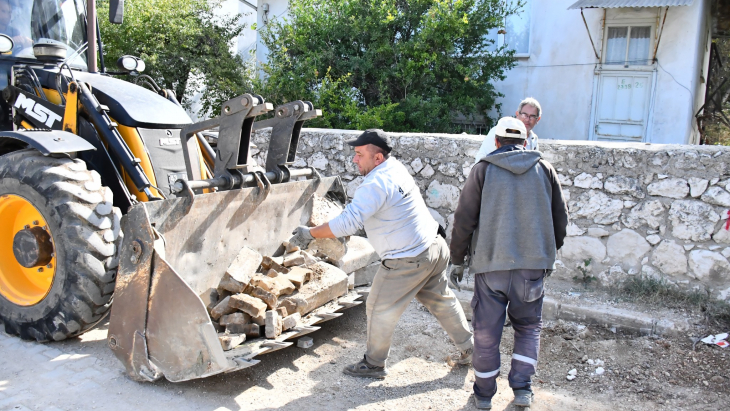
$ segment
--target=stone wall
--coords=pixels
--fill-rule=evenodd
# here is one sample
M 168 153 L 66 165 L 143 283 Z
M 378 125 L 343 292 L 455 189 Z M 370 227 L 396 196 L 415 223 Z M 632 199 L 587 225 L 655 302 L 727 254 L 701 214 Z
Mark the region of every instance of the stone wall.
M 571 219 L 565 244 L 559 253 L 557 276 L 572 278 L 581 272 L 577 269 L 590 259 L 587 269 L 603 285 L 611 285 L 637 274 L 665 279 L 675 284 L 708 290 L 719 299 L 730 300 L 730 232 L 727 227 L 730 210 L 730 147 L 669 145 L 542 140 L 540 146 L 544 156 L 558 171 L 569 208 Z M 394 153 L 414 177 L 434 218 L 450 231 L 461 188 L 472 167 L 482 136 L 431 134 L 393 134 Z M 317 168 L 325 175 L 341 175 L 346 185 L 351 197 L 362 179 L 352 161 L 353 151 L 344 141 L 357 136 L 360 132 L 341 130 L 305 129 L 302 133 L 295 167 L 310 166 Z M 269 134 L 265 129 L 254 136 L 254 158 L 263 165 Z

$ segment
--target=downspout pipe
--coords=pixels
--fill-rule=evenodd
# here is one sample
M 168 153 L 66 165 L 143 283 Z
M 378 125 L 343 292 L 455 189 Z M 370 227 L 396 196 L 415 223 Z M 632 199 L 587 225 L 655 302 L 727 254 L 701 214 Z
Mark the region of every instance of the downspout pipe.
M 97 65 L 97 30 L 96 7 L 96 0 L 87 0 L 87 14 L 86 16 L 88 49 L 87 47 L 88 71 L 90 73 L 94 73 L 98 72 Z
M 656 43 L 652 58 L 652 61 L 656 61 L 656 57 L 658 50 L 659 44 L 663 33 L 663 29 L 665 24 L 668 12 L 668 7 L 666 7 L 664 17 L 662 21 L 661 27 Z
M 580 9 L 580 10 L 582 18 L 588 34 L 592 47 L 593 48 L 595 57 L 600 61 L 595 45 L 593 40 L 585 17 L 583 12 L 583 8 Z

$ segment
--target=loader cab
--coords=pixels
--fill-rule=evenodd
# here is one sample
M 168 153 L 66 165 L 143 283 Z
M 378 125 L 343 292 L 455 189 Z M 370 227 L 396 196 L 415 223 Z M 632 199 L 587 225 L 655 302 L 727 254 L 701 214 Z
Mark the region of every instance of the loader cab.
M 13 65 L 19 63 L 40 64 L 33 51 L 33 44 L 40 39 L 46 39 L 63 44 L 67 47 L 67 62 L 71 67 L 84 71 L 88 70 L 85 49 L 86 41 L 86 26 L 85 5 L 83 0 L 0 0 L 0 34 L 5 34 L 13 40 L 14 48 L 8 53 L 0 55 L 0 91 L 9 85 Z M 13 129 L 11 110 L 5 100 L 0 98 L 0 131 Z

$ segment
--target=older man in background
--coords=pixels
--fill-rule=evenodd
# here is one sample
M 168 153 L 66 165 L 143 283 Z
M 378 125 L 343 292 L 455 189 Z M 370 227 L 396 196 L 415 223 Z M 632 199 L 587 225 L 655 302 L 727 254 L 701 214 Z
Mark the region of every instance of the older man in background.
M 520 120 L 524 124 L 527 134 L 525 149 L 530 150 L 539 150 L 538 141 L 538 136 L 534 133 L 533 129 L 541 119 L 542 111 L 540 103 L 532 97 L 528 97 L 521 101 L 515 113 L 515 117 Z M 495 142 L 495 133 L 496 127 L 492 127 L 483 141 L 481 146 L 475 157 L 475 164 L 487 155 L 497 149 Z

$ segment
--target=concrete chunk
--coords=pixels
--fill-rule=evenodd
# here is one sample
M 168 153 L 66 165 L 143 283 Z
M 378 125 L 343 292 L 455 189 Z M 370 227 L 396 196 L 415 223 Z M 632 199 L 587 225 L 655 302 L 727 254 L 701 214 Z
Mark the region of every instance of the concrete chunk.
M 320 256 L 330 262 L 334 263 L 342 259 L 347 252 L 347 244 L 344 239 L 322 238 L 317 238 L 310 243 L 307 251 L 315 255 Z
M 251 318 L 252 323 L 261 327 L 264 326 L 265 326 L 265 314 L 262 314 L 262 315 L 254 317 Z
M 228 273 L 225 273 L 218 286 L 218 290 L 224 290 L 228 291 L 233 294 L 244 293 L 249 287 L 249 282 L 244 283 L 237 280 L 232 276 Z M 248 280 L 250 281 L 250 277 Z
M 275 309 L 277 305 L 277 296 L 273 293 L 266 290 L 260 287 L 255 287 L 250 291 L 250 295 L 259 299 L 264 302 L 269 309 Z
M 288 316 L 288 309 L 287 311 L 286 307 L 277 307 L 276 310 L 282 318 L 284 318 Z
M 300 251 L 295 252 L 284 255 L 283 264 L 286 267 L 290 267 L 302 265 L 305 263 L 305 259 L 303 255 L 302 255 Z
M 288 279 L 282 275 L 274 278 L 277 288 L 278 292 L 278 296 L 285 295 L 289 295 L 293 293 L 296 289 L 293 283 Z
M 294 285 L 294 287 L 298 289 L 311 278 L 312 270 L 306 268 L 300 267 L 292 267 L 291 271 L 285 275 L 288 280 Z
M 259 275 L 255 275 L 251 281 L 251 286 L 260 288 L 273 294 L 277 297 L 279 295 L 279 291 L 278 284 L 274 278 L 267 276 Z M 251 291 L 246 294 L 252 294 L 252 291 Z
M 312 212 L 308 224 L 311 228 L 328 222 L 340 214 L 344 207 L 338 202 L 319 195 L 314 195 L 312 198 Z
M 238 324 L 243 325 L 251 322 L 251 315 L 241 312 L 234 312 L 234 313 L 223 315 L 220 319 L 219 323 L 223 326 L 227 326 L 233 324 Z
M 295 313 L 282 319 L 282 330 L 286 331 L 287 330 L 291 329 L 297 326 L 301 319 L 301 315 L 299 313 Z
M 312 347 L 313 343 L 313 341 L 312 337 L 306 336 L 298 339 L 297 343 L 297 347 L 302 348 L 308 348 Z
M 234 260 L 229 266 L 225 273 L 241 284 L 248 284 L 251 278 L 258 269 L 262 262 L 263 257 L 256 251 L 249 247 L 243 247 Z
M 260 326 L 256 324 L 248 324 L 244 325 L 244 332 L 247 338 L 251 339 L 252 338 L 258 338 L 260 335 Z
M 299 247 L 289 243 L 288 241 L 284 241 L 281 245 L 285 248 L 285 252 L 287 253 L 291 253 L 297 251 L 301 250 L 300 249 Z
M 261 265 L 264 270 L 268 270 L 272 269 L 280 273 L 285 274 L 290 270 L 282 265 L 283 261 L 283 257 L 274 257 L 264 256 Z
M 220 320 L 221 316 L 232 313 L 236 311 L 236 307 L 232 305 L 231 297 L 226 297 L 218 303 L 211 311 L 210 314 L 211 318 L 215 320 Z
M 285 299 L 297 307 L 293 311 L 286 307 L 290 314 L 297 312 L 301 315 L 304 315 L 332 300 L 344 295 L 348 292 L 348 276 L 340 269 L 324 262 L 319 262 L 312 266 L 313 277 L 311 281 L 300 288 L 297 293 Z
M 221 346 L 225 352 L 232 349 L 244 342 L 246 338 L 246 334 L 237 334 L 220 333 L 218 336 Z
M 230 297 L 230 306 L 241 311 L 248 314 L 252 317 L 259 317 L 263 316 L 266 310 L 267 306 L 262 300 L 247 294 L 237 294 Z
M 297 307 L 296 303 L 285 298 L 280 298 L 278 302 L 278 307 L 283 308 L 287 310 L 287 314 L 295 312 Z
M 226 332 L 230 333 L 231 334 L 245 334 L 245 328 L 250 324 L 237 324 L 233 323 L 235 324 L 230 324 L 225 327 Z
M 347 242 L 346 253 L 340 258 L 334 261 L 329 255 L 327 261 L 340 268 L 346 273 L 350 273 L 358 270 L 380 260 L 379 256 L 367 239 L 357 236 L 351 236 Z
M 281 334 L 282 330 L 282 323 L 281 318 L 276 311 L 267 311 L 266 314 L 265 334 L 266 338 L 272 339 L 277 337 Z

